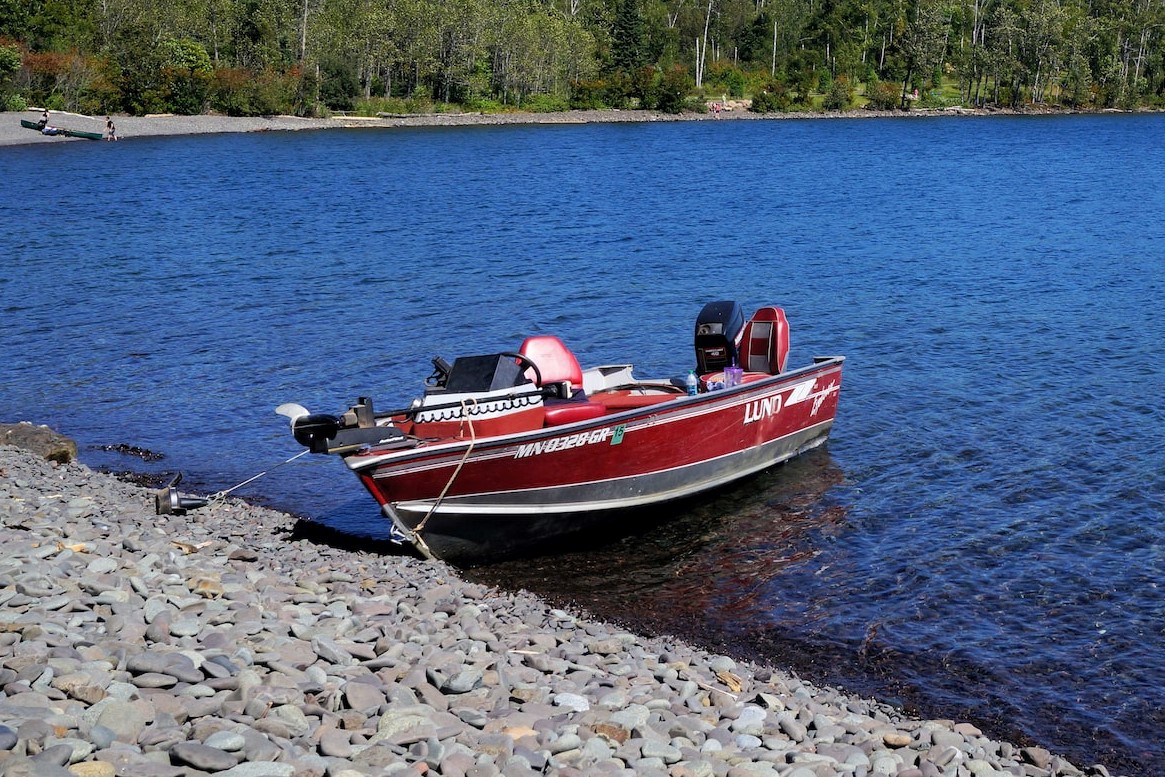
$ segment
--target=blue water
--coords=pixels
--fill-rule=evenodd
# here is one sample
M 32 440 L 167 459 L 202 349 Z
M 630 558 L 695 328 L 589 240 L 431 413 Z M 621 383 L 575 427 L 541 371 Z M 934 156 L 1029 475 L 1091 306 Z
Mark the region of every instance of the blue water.
M 239 482 L 299 452 L 273 407 L 290 399 L 327 412 L 370 394 L 383 409 L 412 399 L 433 358 L 511 349 L 528 333 L 557 332 L 588 363 L 633 360 L 644 375 L 678 374 L 690 366 L 693 318 L 706 300 L 783 305 L 791 321 L 794 366 L 819 353 L 848 356 L 837 424 L 827 448 L 684 513 L 674 526 L 554 565 L 472 572 L 570 599 L 602 614 L 787 664 L 811 679 L 889 698 L 927 715 L 970 718 L 992 731 L 1134 775 L 1165 773 L 1165 597 L 1163 362 L 1165 115 L 1036 118 L 841 120 L 341 131 L 126 140 L 117 144 L 64 143 L 0 149 L 0 419 L 44 422 L 79 440 L 85 462 L 118 471 L 185 472 L 187 488 L 211 492 Z M 384 532 L 373 503 L 336 460 L 305 456 L 236 492 L 354 532 Z M 102 449 L 122 444 L 165 454 L 155 463 Z M 575 565 L 572 586 L 563 588 L 561 564 Z

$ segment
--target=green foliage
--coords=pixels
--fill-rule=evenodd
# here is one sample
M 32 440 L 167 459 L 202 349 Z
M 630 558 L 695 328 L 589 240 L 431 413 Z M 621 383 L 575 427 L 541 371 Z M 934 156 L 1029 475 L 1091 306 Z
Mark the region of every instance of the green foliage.
M 691 3 L 674 0 L 218 0 L 0 0 L 0 100 L 18 91 L 27 101 L 71 109 L 193 113 L 210 108 L 236 114 L 361 110 L 372 95 L 409 100 L 428 112 L 465 104 L 491 110 L 621 107 L 686 110 L 693 104 L 689 77 L 696 64 L 696 40 L 709 42 L 701 72 L 705 95 L 739 97 L 752 92 L 761 111 L 819 104 L 830 111 L 850 107 L 861 84 L 871 107 L 886 109 L 898 106 L 903 84 L 921 93 L 914 106 L 1054 104 L 1086 108 L 1151 106 L 1165 101 L 1165 12 L 1158 3 L 1123 0 L 999 0 L 973 7 L 944 0 L 832 0 L 828 2 L 727 0 Z M 837 86 L 844 75 L 851 90 Z
M 737 67 L 727 62 L 717 62 L 708 67 L 704 80 L 704 87 L 708 93 L 725 93 L 734 98 L 740 98 L 744 96 L 747 80 L 745 74 Z
M 29 17 L 32 10 L 31 4 L 22 0 L 0 0 L 0 40 L 7 38 L 21 40 L 26 40 L 30 34 Z
M 160 71 L 158 79 L 158 90 L 166 106 L 162 110 L 184 115 L 194 115 L 205 111 L 212 84 L 213 68 L 207 51 L 201 44 L 189 39 L 166 38 L 160 45 Z
M 761 11 L 742 32 L 739 47 L 739 53 L 741 61 L 761 66 L 767 65 L 771 57 L 774 20 L 768 11 Z
M 941 89 L 937 88 L 932 88 L 920 93 L 920 98 L 917 103 L 918 108 L 933 109 L 940 109 L 949 107 L 958 103 L 957 102 L 949 100 L 944 96 Z
M 298 113 L 295 99 L 299 74 L 295 71 L 284 73 L 274 70 L 267 70 L 251 81 L 249 92 L 250 114 L 255 115 L 266 116 Z
M 625 73 L 634 72 L 647 63 L 645 48 L 646 32 L 639 5 L 639 0 L 617 0 L 616 10 L 612 33 L 614 43 L 613 50 L 613 63 L 615 68 Z
M 215 71 L 212 85 L 211 102 L 213 110 L 232 116 L 239 116 L 248 115 L 249 102 L 246 94 L 251 75 L 242 69 L 232 68 L 221 68 Z
M 657 108 L 660 96 L 661 76 L 659 69 L 653 66 L 643 66 L 634 71 L 628 77 L 621 73 L 612 78 L 612 87 L 607 96 L 608 100 L 619 101 L 612 104 L 622 107 L 626 105 L 630 99 L 637 100 L 640 106 L 646 108 Z M 617 89 L 622 89 L 622 96 L 617 93 Z
M 14 46 L 0 45 L 0 83 L 1 83 L 21 68 L 22 58 L 20 50 Z
M 793 99 L 793 104 L 811 108 L 812 98 L 812 92 L 819 79 L 818 74 L 820 67 L 818 55 L 814 52 L 808 51 L 799 51 L 789 58 L 787 65 L 787 72 L 790 86 L 795 95 Z
M 684 113 L 709 113 L 709 106 L 705 99 L 698 95 L 689 95 L 684 101 L 681 110 Z
M 434 104 L 428 98 L 416 97 L 409 98 L 397 97 L 388 98 L 378 97 L 372 97 L 358 100 L 354 110 L 357 114 L 367 116 L 375 116 L 380 114 L 395 115 L 407 115 L 426 114 L 435 112 Z
M 258 116 L 305 113 L 306 107 L 301 99 L 296 98 L 303 92 L 299 87 L 299 72 L 284 73 L 268 70 L 256 75 L 237 69 L 220 69 L 215 72 L 210 99 L 212 107 L 216 110 L 234 116 Z
M 463 108 L 468 111 L 489 114 L 503 113 L 510 109 L 505 104 L 493 98 L 478 96 L 470 96 L 463 104 Z
M 758 91 L 754 92 L 749 110 L 758 113 L 768 113 L 788 110 L 793 103 L 787 87 L 783 82 L 773 79 L 766 83 Z
M 733 68 L 725 79 L 728 87 L 729 96 L 736 98 L 741 98 L 744 96 L 747 80 L 744 74 L 738 68 Z
M 211 60 L 203 45 L 187 38 L 180 39 L 166 38 L 160 45 L 160 52 L 164 64 L 175 70 L 208 75 L 213 72 Z
M 948 32 L 945 16 L 945 8 L 940 5 L 940 0 L 920 0 L 916 8 L 915 16 L 903 27 L 896 44 L 904 63 L 906 74 L 903 80 L 911 83 L 914 88 L 923 89 L 924 85 L 912 80 L 933 69 L 942 58 L 945 51 Z
M 851 107 L 854 97 L 854 90 L 846 76 L 841 75 L 833 80 L 823 99 L 822 108 L 828 111 L 842 111 Z
M 535 113 L 548 113 L 565 111 L 570 108 L 570 104 L 566 99 L 559 95 L 541 93 L 530 95 L 523 101 L 522 106 L 523 110 L 529 111 Z
M 319 98 L 328 109 L 339 111 L 351 111 L 355 106 L 356 98 L 360 95 L 361 87 L 356 75 L 356 68 L 349 62 L 338 56 L 330 56 L 323 61 L 320 68 L 321 80 L 319 84 Z
M 901 84 L 887 81 L 880 81 L 875 83 L 867 85 L 866 96 L 869 107 L 876 110 L 892 110 L 901 106 Z
M 659 82 L 658 94 L 655 106 L 662 112 L 676 114 L 681 113 L 687 106 L 689 94 L 694 86 L 694 82 L 686 67 L 676 64 L 664 72 Z
M 22 63 L 21 52 L 15 47 L 0 44 L 0 98 L 4 99 L 5 110 L 14 111 L 24 110 L 27 106 L 25 99 L 17 93 L 5 95 L 8 90 L 8 85 L 13 74 L 20 70 Z
M 601 79 L 575 81 L 571 83 L 569 105 L 571 109 L 586 110 L 596 109 L 607 107 L 604 98 L 608 85 L 606 81 Z
M 195 115 L 204 112 L 209 95 L 212 81 L 211 75 L 204 73 L 175 70 L 164 70 L 162 80 L 165 85 L 164 98 L 169 112 L 185 115 Z

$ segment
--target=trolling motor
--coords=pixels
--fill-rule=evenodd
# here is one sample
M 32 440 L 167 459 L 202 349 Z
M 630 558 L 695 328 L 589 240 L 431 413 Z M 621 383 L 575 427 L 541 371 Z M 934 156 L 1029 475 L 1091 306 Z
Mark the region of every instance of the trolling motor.
M 194 510 L 205 506 L 210 502 L 209 498 L 181 494 L 176 487 L 183 477 L 179 472 L 166 486 L 155 492 L 155 505 L 156 515 L 164 515 L 168 514 L 183 515 L 189 510 Z
M 397 428 L 376 426 L 371 399 L 361 398 L 342 416 L 310 413 L 306 408 L 294 403 L 281 404 L 275 411 L 289 418 L 295 439 L 307 448 L 234 486 L 206 497 L 180 493 L 177 488 L 182 476 L 180 472 L 163 488 L 155 491 L 155 515 L 184 515 L 189 512 L 223 500 L 234 491 L 309 453 L 341 452 L 376 443 L 390 443 L 398 445 L 412 445 Z M 407 411 L 393 411 L 400 414 Z

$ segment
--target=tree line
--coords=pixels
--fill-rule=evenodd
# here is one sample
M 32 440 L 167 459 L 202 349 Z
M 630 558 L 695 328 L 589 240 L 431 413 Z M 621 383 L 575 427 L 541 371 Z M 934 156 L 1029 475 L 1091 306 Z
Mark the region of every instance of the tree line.
M 952 105 L 1018 107 L 1030 104 L 1087 109 L 1159 106 L 1165 101 L 1165 0 L 0 0 L 0 106 L 13 110 L 32 105 L 79 112 L 277 114 L 318 115 L 332 111 L 424 112 L 446 110 L 563 110 L 568 108 L 639 107 L 671 111 L 702 107 L 706 99 L 751 98 L 754 110 L 841 109 L 861 104 L 881 108 Z

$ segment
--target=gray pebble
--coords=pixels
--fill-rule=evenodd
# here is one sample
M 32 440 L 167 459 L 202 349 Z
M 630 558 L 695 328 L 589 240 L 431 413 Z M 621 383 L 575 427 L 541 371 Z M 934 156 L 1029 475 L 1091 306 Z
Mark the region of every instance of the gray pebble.
M 74 751 L 72 745 L 65 743 L 47 745 L 43 750 L 31 757 L 31 760 L 39 764 L 61 766 L 66 766 L 72 762 L 72 758 Z
M 560 693 L 553 696 L 553 705 L 578 712 L 584 712 L 590 709 L 590 703 L 587 698 L 579 694 L 571 693 Z
M 233 731 L 218 731 L 207 737 L 203 743 L 207 746 L 232 753 L 240 751 L 244 749 L 246 742 L 245 738 L 239 734 Z
M 266 762 L 257 761 L 248 763 L 242 763 L 226 770 L 217 773 L 215 777 L 293 777 L 296 771 L 294 765 L 286 763 Z
M 195 742 L 186 741 L 175 744 L 169 751 L 172 760 L 183 764 L 187 764 L 203 771 L 218 772 L 230 769 L 238 764 L 237 758 L 232 754 L 217 748 Z

